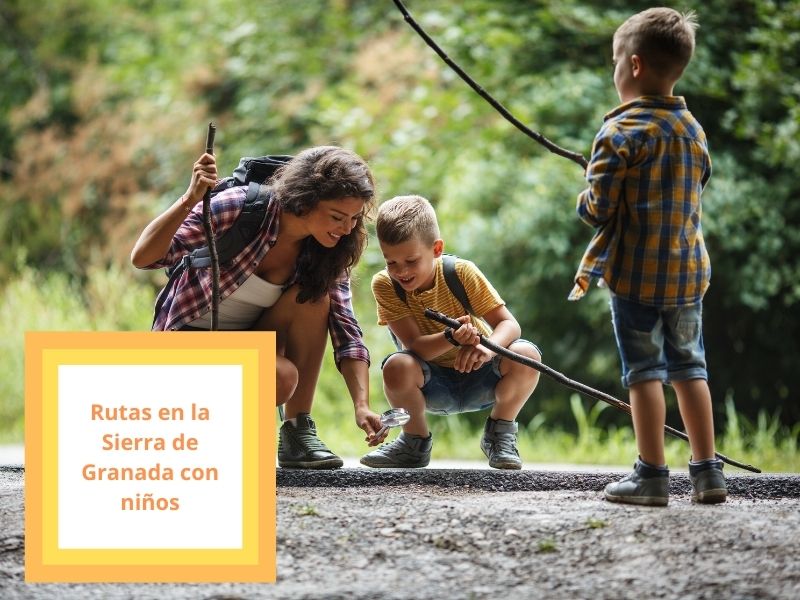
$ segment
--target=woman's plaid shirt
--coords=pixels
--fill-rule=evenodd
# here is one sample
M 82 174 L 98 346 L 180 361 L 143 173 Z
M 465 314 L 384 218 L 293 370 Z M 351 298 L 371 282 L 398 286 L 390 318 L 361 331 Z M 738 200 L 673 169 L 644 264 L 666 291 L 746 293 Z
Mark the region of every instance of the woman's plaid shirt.
M 211 268 L 187 269 L 179 278 L 167 296 L 153 326 L 153 330 L 176 330 L 210 310 L 211 304 Z M 351 358 L 369 363 L 369 353 L 363 342 L 363 335 L 353 312 L 349 277 L 343 276 L 329 292 L 330 302 L 329 330 L 337 366 L 343 358 Z M 235 291 L 255 270 L 269 250 L 275 245 L 279 229 L 280 208 L 277 201 L 270 200 L 267 210 L 265 224 L 251 243 L 228 266 L 220 268 L 220 298 L 223 299 Z M 202 219 L 202 201 L 192 210 L 176 233 L 166 256 L 161 260 L 144 268 L 152 269 L 169 267 L 179 262 L 183 257 L 194 249 L 206 245 Z M 240 214 L 246 198 L 247 186 L 231 188 L 220 193 L 211 200 L 211 209 L 217 237 L 221 235 L 230 228 Z M 286 285 L 287 288 L 296 281 L 296 273 Z
M 687 108 L 683 97 L 661 96 L 644 96 L 620 106 L 605 116 L 603 126 L 595 138 L 591 159 L 586 174 L 589 187 L 578 196 L 577 213 L 582 220 L 597 229 L 582 259 L 569 300 L 578 300 L 585 294 L 593 277 L 602 278 L 616 295 L 647 305 L 671 307 L 700 302 L 710 282 L 710 264 L 701 229 L 701 193 L 712 172 L 705 132 Z

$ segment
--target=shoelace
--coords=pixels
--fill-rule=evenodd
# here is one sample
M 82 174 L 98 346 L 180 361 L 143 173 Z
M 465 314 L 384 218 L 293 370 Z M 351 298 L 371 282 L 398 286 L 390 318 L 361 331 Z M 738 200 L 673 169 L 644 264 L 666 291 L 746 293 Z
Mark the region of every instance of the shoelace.
M 315 429 L 308 429 L 310 430 L 298 431 L 297 434 L 297 439 L 309 450 L 314 451 L 316 450 L 329 451 L 325 444 L 317 437 Z
M 496 452 L 498 451 L 506 453 L 516 454 L 515 441 L 513 434 L 496 434 L 497 437 L 491 442 L 492 450 Z
M 398 447 L 405 446 L 410 448 L 407 443 L 403 441 L 399 437 L 394 440 L 385 442 L 380 445 L 377 449 L 385 449 L 387 450 L 396 446 Z

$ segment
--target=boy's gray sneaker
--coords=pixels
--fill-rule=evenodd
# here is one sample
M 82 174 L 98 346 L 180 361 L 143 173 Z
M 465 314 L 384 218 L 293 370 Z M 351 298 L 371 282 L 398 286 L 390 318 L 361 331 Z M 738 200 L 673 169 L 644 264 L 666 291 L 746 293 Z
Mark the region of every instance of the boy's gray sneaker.
M 665 468 L 657 468 L 646 464 L 639 458 L 634 465 L 634 471 L 619 482 L 608 484 L 605 489 L 605 497 L 607 501 L 649 506 L 667 506 L 668 499 L 669 470 Z
M 432 433 L 427 438 L 402 432 L 393 442 L 383 444 L 360 459 L 361 464 L 375 468 L 417 468 L 426 467 L 430 461 L 432 442 Z
M 482 450 L 489 460 L 489 466 L 498 469 L 521 469 L 522 463 L 517 447 L 517 437 L 518 425 L 515 421 L 496 420 L 489 417 L 486 422 L 483 435 L 480 444 Z
M 689 462 L 689 472 L 692 485 L 692 502 L 707 504 L 711 504 L 722 503 L 726 501 L 727 493 L 727 488 L 723 472 L 723 462 L 717 458 L 696 463 Z
M 322 441 L 318 438 L 315 423 L 308 413 L 298 413 L 296 426 L 289 421 L 285 421 L 282 425 L 279 432 L 278 463 L 280 467 L 315 469 L 333 469 L 343 467 L 342 459 L 330 451 Z

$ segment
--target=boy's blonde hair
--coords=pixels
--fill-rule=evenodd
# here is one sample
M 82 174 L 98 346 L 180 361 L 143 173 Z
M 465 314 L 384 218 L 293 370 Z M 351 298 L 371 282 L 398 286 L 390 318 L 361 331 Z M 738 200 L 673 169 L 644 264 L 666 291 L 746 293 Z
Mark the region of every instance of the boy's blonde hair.
M 682 14 L 672 8 L 656 7 L 640 12 L 626 20 L 614 33 L 614 42 L 629 56 L 637 54 L 659 75 L 677 80 L 682 74 L 693 54 L 695 45 L 695 31 L 698 26 L 696 15 L 693 10 Z
M 440 238 L 438 223 L 434 209 L 428 200 L 418 195 L 407 195 L 405 196 L 398 196 L 386 201 L 379 206 L 376 222 L 376 231 L 379 242 L 394 245 L 402 243 L 412 239 L 418 239 L 426 244 L 433 244 L 435 240 Z

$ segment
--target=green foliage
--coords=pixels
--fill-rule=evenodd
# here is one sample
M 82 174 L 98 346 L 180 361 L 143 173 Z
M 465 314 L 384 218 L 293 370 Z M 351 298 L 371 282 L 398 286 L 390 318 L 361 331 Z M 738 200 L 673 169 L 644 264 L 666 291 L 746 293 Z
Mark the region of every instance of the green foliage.
M 759 466 L 766 471 L 781 471 L 798 472 L 800 462 L 796 459 L 800 440 L 800 424 L 795 424 L 791 429 L 782 425 L 777 415 L 769 416 L 765 411 L 760 411 L 755 421 L 751 421 L 737 412 L 732 397 L 727 397 L 725 403 L 726 426 L 719 445 L 727 454 L 745 462 Z
M 336 143 L 355 149 L 370 161 L 383 197 L 418 192 L 436 204 L 448 250 L 472 259 L 489 277 L 551 367 L 618 397 L 624 397 L 605 293 L 594 289 L 579 303 L 565 302 L 573 274 L 592 232 L 575 218 L 573 201 L 584 185 L 581 170 L 524 137 L 480 99 L 415 35 L 389 1 L 345 0 L 289 3 L 277 0 L 143 1 L 47 0 L 38 3 L 0 2 L 0 61 L 5 81 L 0 96 L 0 271 L 4 316 L 14 328 L 3 343 L 7 364 L 18 364 L 24 329 L 113 328 L 145 329 L 161 274 L 132 276 L 126 259 L 141 228 L 184 189 L 210 119 L 218 124 L 217 151 L 222 173 L 231 170 L 240 156 L 276 152 L 291 153 L 311 144 Z M 719 431 L 750 453 L 751 437 L 780 424 L 779 453 L 797 441 L 791 430 L 800 419 L 800 384 L 794 374 L 800 358 L 800 203 L 800 87 L 800 0 L 690 0 L 680 6 L 698 11 L 697 54 L 676 88 L 707 130 L 715 171 L 705 195 L 704 229 L 713 264 L 713 282 L 705 303 L 705 338 Z M 642 0 L 459 0 L 408 1 L 408 7 L 451 57 L 523 121 L 558 144 L 587 156 L 603 115 L 618 102 L 611 80 L 610 43 L 615 28 L 629 15 L 653 4 Z M 570 391 L 544 379 L 521 415 L 526 451 L 545 460 L 581 460 L 579 453 L 625 464 L 635 452 L 626 416 L 613 411 L 578 413 Z M 372 406 L 384 410 L 378 363 L 392 348 L 384 329 L 377 327 L 368 281 L 383 261 L 374 239 L 356 270 L 355 303 L 372 355 Z M 347 392 L 329 356 L 322 375 L 315 417 L 346 433 L 340 451 L 359 455 L 364 444 L 355 431 Z M 447 441 L 477 432 L 482 416 L 432 420 L 439 453 L 476 455 L 478 446 Z M 3 406 L 21 406 L 21 373 L 1 384 Z M 0 426 L 19 432 L 20 421 L 4 412 Z M 724 397 L 736 400 L 738 426 L 723 406 Z M 31 309 L 9 321 L 14 310 Z M 668 420 L 678 421 L 672 404 Z
M 49 331 L 138 330 L 149 322 L 152 299 L 150 288 L 132 281 L 129 272 L 116 267 L 106 269 L 96 266 L 90 267 L 87 283 L 81 286 L 62 273 L 42 274 L 23 264 L 19 269 L 19 274 L 5 286 L 0 301 L 0 320 L 3 324 L 4 335 L 0 339 L 0 362 L 3 366 L 4 375 L 0 380 L 0 439 L 18 441 L 22 439 L 24 403 L 24 374 L 23 365 L 25 332 L 36 330 Z
M 31 330 L 144 330 L 151 319 L 152 294 L 149 286 L 135 281 L 129 271 L 114 267 L 90 266 L 86 283 L 71 280 L 62 273 L 41 274 L 20 261 L 19 274 L 6 285 L 0 306 L 0 318 L 6 325 L 6 334 L 0 341 L 0 360 L 4 364 L 6 376 L 0 380 L 0 441 L 21 441 L 23 425 L 23 379 L 24 333 Z M 539 412 L 519 428 L 519 449 L 526 463 L 557 463 L 625 465 L 637 454 L 631 426 L 604 425 L 601 421 L 608 405 L 588 402 L 573 394 L 568 398 L 572 423 L 555 421 L 549 413 Z M 762 410 L 753 422 L 737 411 L 731 397 L 726 402 L 725 429 L 716 446 L 725 454 L 769 471 L 800 472 L 800 423 L 791 428 L 782 425 L 777 414 L 770 416 Z M 338 453 L 348 456 L 360 456 L 368 451 L 363 434 L 355 425 L 351 403 L 345 386 L 334 365 L 332 352 L 327 352 L 316 396 L 314 415 L 324 440 Z M 437 459 L 485 460 L 477 445 L 485 413 L 428 418 L 435 441 L 432 455 Z M 378 412 L 389 407 L 380 394 L 380 354 L 374 355 L 371 369 L 372 407 Z M 686 463 L 689 451 L 686 442 L 667 438 L 667 459 L 669 464 L 680 466 Z M 371 348 L 383 347 L 386 354 L 392 349 L 387 335 L 376 336 Z M 383 330 L 373 329 L 372 333 L 386 334 Z

